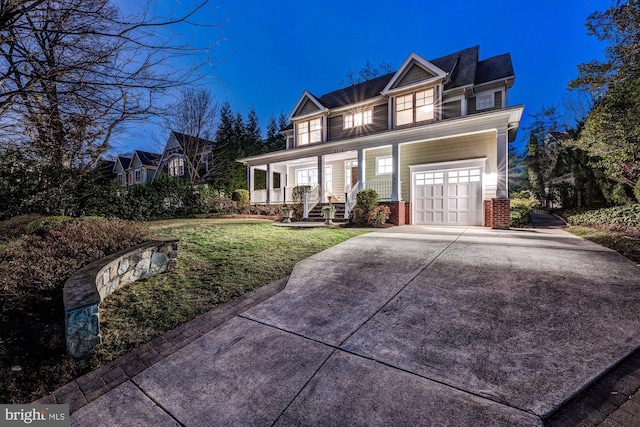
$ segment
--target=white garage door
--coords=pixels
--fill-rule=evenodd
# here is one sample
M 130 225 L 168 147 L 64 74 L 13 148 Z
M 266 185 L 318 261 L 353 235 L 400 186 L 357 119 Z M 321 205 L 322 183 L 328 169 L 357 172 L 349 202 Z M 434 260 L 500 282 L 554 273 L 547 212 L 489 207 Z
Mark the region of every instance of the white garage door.
M 481 168 L 470 168 L 453 170 L 416 172 L 413 175 L 413 224 L 419 224 L 478 225 L 482 225 L 482 195 Z

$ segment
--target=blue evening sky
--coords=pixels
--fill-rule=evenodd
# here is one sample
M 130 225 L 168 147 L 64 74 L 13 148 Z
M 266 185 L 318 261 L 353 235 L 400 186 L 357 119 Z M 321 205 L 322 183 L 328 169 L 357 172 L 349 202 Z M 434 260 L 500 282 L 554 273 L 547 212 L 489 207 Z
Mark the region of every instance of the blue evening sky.
M 224 58 L 202 82 L 220 102 L 227 100 L 234 111 L 240 111 L 245 117 L 250 108 L 255 108 L 263 129 L 269 117 L 283 112 L 288 116 L 304 89 L 318 96 L 340 88 L 348 70 L 361 68 L 368 59 L 374 66 L 386 61 L 396 70 L 412 51 L 430 60 L 475 45 L 480 45 L 480 60 L 510 51 L 516 75 L 515 83 L 509 94 L 509 105 L 525 104 L 525 116 L 521 126 L 527 124 L 527 116 L 538 112 L 542 106 L 559 105 L 566 95 L 567 83 L 577 75 L 577 64 L 601 57 L 604 45 L 586 34 L 585 22 L 588 15 L 597 10 L 604 10 L 611 5 L 611 0 L 529 0 L 359 1 L 241 0 L 233 1 L 211 0 L 211 4 L 199 15 L 198 22 L 223 23 L 217 29 L 193 28 L 180 29 L 203 45 L 218 40 L 211 53 L 218 60 Z M 149 121 L 148 126 L 140 125 L 114 142 L 116 153 L 137 149 L 161 151 L 167 136 L 163 130 Z M 160 0 L 169 8 L 182 7 L 190 2 Z M 519 132 L 518 141 L 523 140 L 524 132 Z M 201 60 L 194 54 L 193 61 Z

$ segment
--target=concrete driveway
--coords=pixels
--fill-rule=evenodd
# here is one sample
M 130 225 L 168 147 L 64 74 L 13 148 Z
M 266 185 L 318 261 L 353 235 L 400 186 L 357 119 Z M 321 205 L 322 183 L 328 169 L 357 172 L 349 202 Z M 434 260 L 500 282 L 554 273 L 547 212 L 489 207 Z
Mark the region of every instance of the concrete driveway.
M 298 263 L 283 291 L 233 318 L 85 406 L 72 414 L 72 425 L 439 425 L 482 425 L 535 426 L 607 370 L 640 347 L 640 271 L 634 263 L 612 251 L 559 230 L 517 230 L 499 231 L 482 228 L 444 228 L 405 226 L 359 236 Z

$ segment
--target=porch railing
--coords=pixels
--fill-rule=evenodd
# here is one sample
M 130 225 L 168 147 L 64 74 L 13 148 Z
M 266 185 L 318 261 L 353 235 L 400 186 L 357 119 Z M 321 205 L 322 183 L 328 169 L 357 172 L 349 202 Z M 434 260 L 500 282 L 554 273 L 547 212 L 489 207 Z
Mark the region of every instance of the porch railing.
M 362 183 L 358 182 L 351 188 L 350 192 L 345 193 L 345 219 L 349 219 L 350 213 L 355 206 L 356 202 L 356 196 L 358 192 L 362 189 Z
M 372 189 L 376 191 L 380 200 L 391 200 L 392 185 L 392 181 L 372 181 L 364 183 L 365 189 Z
M 267 190 L 253 190 L 250 197 L 251 203 L 257 204 L 261 204 L 266 203 L 267 199 Z
M 308 192 L 304 194 L 303 204 L 304 208 L 303 213 L 303 218 L 308 220 L 309 212 L 320 202 L 319 186 L 317 185 Z

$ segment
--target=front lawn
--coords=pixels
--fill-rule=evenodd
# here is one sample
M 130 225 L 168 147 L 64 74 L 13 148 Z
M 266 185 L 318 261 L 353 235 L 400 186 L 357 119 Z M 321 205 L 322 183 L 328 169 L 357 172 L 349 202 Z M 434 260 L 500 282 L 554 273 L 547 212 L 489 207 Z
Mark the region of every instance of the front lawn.
M 640 264 L 640 238 L 620 232 L 599 228 L 593 228 L 582 226 L 572 226 L 566 230 L 585 239 L 617 251 L 634 262 Z
M 0 403 L 28 403 L 66 383 L 114 359 L 139 345 L 216 306 L 263 285 L 290 274 L 296 262 L 356 235 L 363 234 L 362 230 L 317 228 L 313 229 L 293 229 L 272 226 L 269 220 L 189 220 L 159 221 L 149 225 L 156 234 L 180 238 L 178 266 L 176 271 L 135 283 L 116 292 L 102 303 L 100 310 L 102 334 L 105 343 L 86 359 L 76 360 L 65 354 L 64 339 L 64 314 L 60 289 L 46 289 L 23 296 L 12 294 L 0 294 L 0 303 L 3 307 L 0 318 Z

